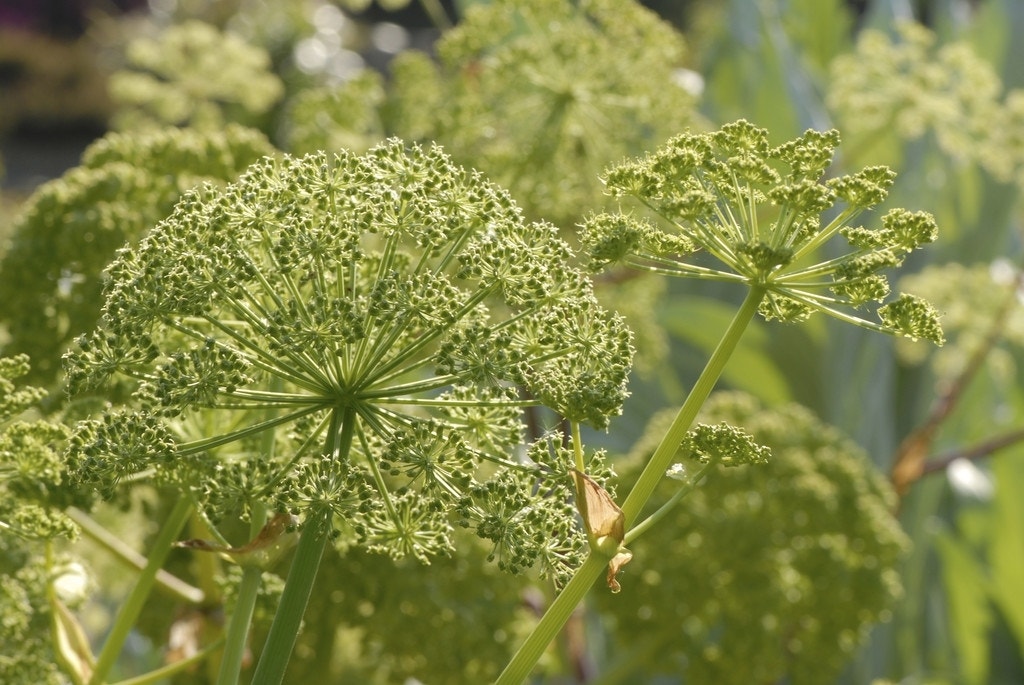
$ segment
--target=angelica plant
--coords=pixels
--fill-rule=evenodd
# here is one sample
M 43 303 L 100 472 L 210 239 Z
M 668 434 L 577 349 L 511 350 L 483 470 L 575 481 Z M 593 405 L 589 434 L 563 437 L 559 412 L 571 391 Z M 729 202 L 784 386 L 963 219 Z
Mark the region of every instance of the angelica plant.
M 17 388 L 15 381 L 29 372 L 28 356 L 0 358 L 0 496 L 0 527 L 5 535 L 12 534 L 26 539 L 43 540 L 74 537 L 75 527 L 61 510 L 76 501 L 72 491 L 64 483 L 59 450 L 68 433 L 64 426 L 46 421 L 18 419 L 45 395 L 45 390 L 29 387 Z
M 291 143 L 299 152 L 335 148 L 338 144 L 366 146 L 386 136 L 441 143 L 457 162 L 480 170 L 511 192 L 532 219 L 540 217 L 567 229 L 603 200 L 599 177 L 603 167 L 627 155 L 639 154 L 698 121 L 695 111 L 696 97 L 679 83 L 686 52 L 681 35 L 638 2 L 615 0 L 500 0 L 472 5 L 458 24 L 438 40 L 436 59 L 412 50 L 395 57 L 386 88 L 382 76 L 366 70 L 346 83 L 308 90 L 297 97 L 291 111 Z
M 263 160 L 222 191 L 210 186 L 186 194 L 166 220 L 111 265 L 101 328 L 82 338 L 65 359 L 72 392 L 101 387 L 115 377 L 135 382 L 134 403 L 79 424 L 69 442 L 68 469 L 77 481 L 108 495 L 128 479 L 150 478 L 182 492 L 151 560 L 163 554 L 194 504 L 214 523 L 229 511 L 248 518 L 258 528 L 270 511 L 298 516 L 301 533 L 279 607 L 254 678 L 258 682 L 280 682 L 327 542 L 422 560 L 451 552 L 453 525 L 467 526 L 494 545 L 494 557 L 514 571 L 536 564 L 545 575 L 562 578 L 578 563 L 583 545 L 570 504 L 571 482 L 549 466 L 515 452 L 523 437 L 522 408 L 543 405 L 570 421 L 604 428 L 621 407 L 632 353 L 631 336 L 619 317 L 596 305 L 588 279 L 572 266 L 574 254 L 550 224 L 527 223 L 507 193 L 454 163 L 436 147 L 424 149 L 389 140 L 360 157 L 347 152 Z M 245 619 L 229 623 L 222 682 L 237 677 L 247 626 Z M 105 651 L 97 661 L 96 673 L 109 669 L 114 655 Z M 258 568 L 242 585 L 259 583 Z
M 541 218 L 558 226 L 571 243 L 574 225 L 606 202 L 599 176 L 604 167 L 626 156 L 640 154 L 700 120 L 696 110 L 697 95 L 683 86 L 680 78 L 688 56 L 684 40 L 671 26 L 634 0 L 515 0 L 502 0 L 472 5 L 457 26 L 441 36 L 434 55 L 405 50 L 390 63 L 388 77 L 367 68 L 345 82 L 304 90 L 289 103 L 288 146 L 293 153 L 344 147 L 362 151 L 388 136 L 440 144 L 460 164 L 480 170 L 512 193 L 529 218 Z M 626 316 L 637 338 L 637 365 L 641 371 L 656 373 L 669 344 L 650 304 L 661 293 L 659 282 L 632 274 L 609 275 L 610 287 L 598 287 L 600 302 Z
M 66 426 L 29 417 L 28 411 L 47 393 L 39 388 L 17 387 L 18 379 L 25 376 L 29 369 L 27 356 L 0 358 L 0 643 L 5 647 L 0 654 L 0 681 L 14 685 L 37 683 L 54 684 L 65 682 L 60 668 L 73 659 L 77 624 L 61 611 L 75 598 L 60 597 L 56 587 L 62 575 L 60 568 L 71 560 L 54 552 L 54 541 L 74 538 L 78 530 L 62 509 L 76 502 L 73 488 L 64 482 L 60 453 L 68 432 Z M 60 635 L 64 640 L 56 643 L 51 641 L 53 635 Z
M 1024 280 L 1020 267 L 1005 259 L 998 259 L 989 264 L 964 265 L 954 262 L 930 267 L 901 279 L 901 284 L 925 295 L 943 311 L 943 328 L 949 335 L 952 343 L 930 354 L 924 346 L 907 341 L 896 348 L 902 359 L 911 363 L 921 363 L 926 359 L 942 387 L 949 387 L 961 375 L 972 372 L 970 368 L 979 354 L 983 354 L 989 377 L 1002 388 L 1010 388 L 1019 382 L 1015 350 L 1024 345 L 1024 308 L 1021 301 L 1021 285 Z
M 840 139 L 837 131 L 808 131 L 797 139 L 775 146 L 769 144 L 767 131 L 741 120 L 710 133 L 684 133 L 645 157 L 610 168 L 604 176 L 609 192 L 624 202 L 633 200 L 639 206 L 588 218 L 581 235 L 596 270 L 616 261 L 653 273 L 734 283 L 746 288 L 746 296 L 694 386 L 621 505 L 622 529 L 619 548 L 596 548 L 560 594 L 498 680 L 501 685 L 523 682 L 550 640 L 600 574 L 625 548 L 665 515 L 665 507 L 639 520 L 656 487 L 671 466 L 681 445 L 695 445 L 692 424 L 754 315 L 785 322 L 800 322 L 819 312 L 870 330 L 943 344 L 943 335 L 935 309 L 924 300 L 905 293 L 878 307 L 890 292 L 885 270 L 900 266 L 908 253 L 937 238 L 935 220 L 927 213 L 894 208 L 881 217 L 881 227 L 869 228 L 851 223 L 884 200 L 895 175 L 886 167 L 869 167 L 852 175 L 824 178 Z M 711 454 L 727 454 L 745 441 L 727 430 L 707 441 Z M 834 240 L 846 242 L 839 256 L 821 259 L 821 248 Z M 676 504 L 698 482 L 706 470 L 690 478 L 668 506 Z M 758 453 L 748 447 L 739 453 L 752 462 Z M 705 459 L 704 470 L 716 464 L 720 457 Z

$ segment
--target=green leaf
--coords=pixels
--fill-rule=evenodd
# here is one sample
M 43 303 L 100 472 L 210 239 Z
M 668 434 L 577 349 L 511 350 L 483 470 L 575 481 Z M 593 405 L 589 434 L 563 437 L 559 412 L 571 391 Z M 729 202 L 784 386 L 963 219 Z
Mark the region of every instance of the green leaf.
M 968 548 L 952 535 L 945 532 L 936 537 L 935 546 L 943 565 L 943 579 L 949 604 L 950 620 L 947 625 L 957 649 L 963 682 L 969 685 L 981 685 L 987 682 L 989 655 L 989 634 L 993 620 L 991 604 L 989 600 L 988 583 L 981 565 Z
M 1024 653 L 1024 604 L 1020 600 L 1021 575 L 1024 570 L 1024 500 L 1020 495 L 1020 484 L 1024 482 L 1024 451 L 1018 449 L 1016 455 L 1004 454 L 994 460 L 993 469 L 996 480 L 996 494 L 994 505 L 990 554 L 992 581 L 992 598 L 1002 612 L 1020 648 Z

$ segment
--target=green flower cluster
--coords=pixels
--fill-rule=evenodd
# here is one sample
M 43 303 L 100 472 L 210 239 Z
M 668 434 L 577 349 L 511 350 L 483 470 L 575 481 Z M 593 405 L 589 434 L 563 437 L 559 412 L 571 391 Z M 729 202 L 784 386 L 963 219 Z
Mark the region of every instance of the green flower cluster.
M 112 124 L 120 130 L 138 130 L 148 127 L 169 125 L 216 129 L 228 122 L 255 124 L 284 94 L 284 85 L 272 72 L 270 57 L 263 49 L 248 44 L 245 40 L 200 21 L 188 21 L 167 27 L 158 37 L 137 39 L 127 46 L 127 67 L 111 75 L 108 88 L 117 108 Z
M 768 463 L 771 453 L 770 448 L 758 444 L 747 432 L 721 421 L 718 425 L 699 424 L 689 431 L 679 447 L 679 453 L 700 464 L 719 464 L 725 467 L 735 467 L 745 465 L 762 465 Z
M 392 61 L 387 81 L 376 71 L 366 69 L 341 85 L 303 90 L 291 103 L 287 138 L 292 152 L 345 149 L 363 151 L 387 136 L 442 144 L 459 164 L 480 170 L 510 191 L 529 218 L 543 218 L 566 230 L 580 222 L 586 212 L 606 202 L 599 176 L 604 167 L 628 155 L 640 154 L 696 122 L 695 96 L 676 83 L 686 54 L 681 35 L 634 0 L 532 0 L 528 2 L 500 0 L 472 5 L 458 25 L 438 40 L 436 58 L 416 51 L 404 51 Z M 601 302 L 624 315 L 637 335 L 637 364 L 641 372 L 655 372 L 667 349 L 666 337 L 649 304 L 662 292 L 663 283 L 633 274 L 598 289 Z
M 487 552 L 488 543 L 466 531 L 455 530 L 456 555 L 434 559 L 427 569 L 410 559 L 396 561 L 355 548 L 342 557 L 326 556 L 317 583 L 316 600 L 311 602 L 303 619 L 305 627 L 288 668 L 288 682 L 305 682 L 327 678 L 332 682 L 353 682 L 381 685 L 411 680 L 439 685 L 492 682 L 536 621 L 533 604 L 543 601 L 539 591 L 529 588 L 530 578 L 508 576 L 495 565 L 478 563 Z M 444 648 L 436 648 L 438 635 L 444 635 Z M 335 655 L 328 662 L 322 658 L 325 654 Z
M 52 614 L 48 602 L 48 588 L 51 572 L 41 555 L 22 539 L 4 532 L 0 536 L 0 646 L 0 682 L 11 685 L 65 685 L 68 681 L 58 665 L 51 639 Z
M 549 542 L 538 530 L 573 536 L 569 480 L 536 486 L 543 469 L 513 452 L 524 434 L 519 415 L 524 406 L 546 405 L 566 419 L 602 428 L 620 410 L 632 353 L 631 336 L 620 319 L 597 306 L 588 280 L 571 266 L 573 254 L 550 224 L 527 224 L 506 192 L 452 163 L 439 149 L 410 148 L 391 140 L 360 157 L 346 153 L 263 160 L 223 191 L 210 187 L 187 193 L 169 218 L 112 264 L 102 326 L 67 355 L 68 379 L 73 392 L 101 385 L 115 375 L 136 381 L 135 407 L 80 424 L 71 440 L 69 466 L 79 479 L 104 492 L 122 479 L 148 473 L 186 487 L 212 511 L 257 502 L 295 512 L 330 511 L 346 539 L 397 556 L 427 557 L 450 550 L 453 522 L 476 527 L 479 533 L 519 541 L 519 559 L 541 560 Z
M 998 342 L 989 349 L 985 361 L 992 380 L 1009 390 L 1018 382 L 1018 352 L 1024 345 L 1024 279 L 1019 268 L 1006 260 L 997 260 L 990 264 L 963 265 L 955 262 L 930 267 L 901 279 L 901 285 L 920 293 L 943 311 L 943 324 L 951 343 L 933 353 L 929 362 L 936 375 L 944 381 L 951 381 L 965 371 L 974 355 L 989 343 L 988 337 L 995 336 Z M 905 361 L 921 362 L 929 351 L 907 341 L 896 348 Z
M 437 44 L 438 65 L 423 53 L 406 52 L 395 59 L 388 89 L 378 75 L 364 72 L 343 86 L 311 90 L 299 95 L 292 113 L 292 147 L 299 152 L 353 145 L 359 148 L 388 135 L 442 144 L 458 163 L 479 169 L 510 191 L 531 218 L 543 217 L 564 228 L 572 225 L 602 197 L 598 175 L 605 164 L 649 148 L 695 122 L 694 97 L 676 82 L 685 51 L 680 36 L 651 12 L 629 0 L 501 0 L 471 6 L 456 28 L 446 32 Z
M 29 353 L 33 358 L 32 382 L 52 385 L 59 370 L 59 358 L 71 339 L 96 325 L 102 303 L 102 272 L 121 246 L 137 240 L 169 212 L 183 192 L 202 183 L 231 181 L 249 165 L 274 150 L 267 140 L 257 131 L 232 125 L 218 131 L 203 132 L 175 129 L 129 134 L 112 133 L 91 145 L 84 154 L 81 165 L 39 188 L 27 202 L 16 221 L 0 267 L 0 292 L 18 295 L 0 298 L 0 318 L 11 336 L 3 351 L 8 354 Z
M 714 425 L 723 422 L 748 430 L 753 439 L 771 449 L 771 461 L 755 468 L 720 468 L 685 497 L 668 517 L 629 545 L 637 559 L 626 570 L 630 597 L 597 595 L 602 604 L 615 603 L 609 667 L 642 654 L 642 674 L 670 673 L 689 682 L 735 684 L 786 682 L 802 685 L 831 682 L 874 622 L 885 619 L 901 590 L 897 566 L 909 543 L 891 513 L 896 500 L 890 487 L 855 444 L 796 404 L 768 411 L 747 394 L 723 393 L 713 396 L 699 418 Z M 627 462 L 618 463 L 624 485 L 629 483 L 673 417 L 663 413 L 650 422 L 648 438 L 640 441 Z M 664 480 L 654 500 L 666 501 L 680 484 Z
M 862 32 L 854 52 L 840 56 L 832 63 L 827 102 L 842 124 L 843 130 L 855 136 L 883 137 L 890 130 L 907 139 L 917 139 L 931 132 L 942 151 L 960 161 L 978 163 L 1000 181 L 1024 183 L 1024 90 L 1015 90 L 1002 97 L 1002 83 L 992 66 L 976 54 L 967 42 L 956 42 L 939 46 L 934 32 L 918 24 L 907 22 L 898 25 L 896 39 L 876 29 Z
M 67 682 L 58 668 L 51 637 L 53 633 L 52 607 L 57 602 L 52 585 L 55 580 L 56 559 L 45 550 L 50 540 L 75 538 L 77 528 L 62 510 L 72 502 L 59 455 L 68 431 L 61 425 L 39 420 L 27 421 L 27 411 L 46 394 L 42 389 L 17 387 L 15 380 L 28 373 L 28 357 L 20 356 L 0 359 L 0 646 L 0 682 L 13 685 L 56 684 Z
M 901 265 L 908 253 L 937 237 L 935 221 L 928 213 L 894 209 L 883 215 L 879 229 L 851 225 L 852 220 L 883 201 L 896 175 L 886 167 L 868 167 L 855 174 L 822 180 L 840 140 L 838 132 L 807 131 L 801 137 L 778 146 L 769 145 L 766 131 L 742 120 L 707 134 L 681 133 L 651 155 L 610 168 L 605 179 L 612 196 L 635 199 L 667 224 L 667 229 L 634 213 L 599 214 L 586 220 L 582 236 L 596 269 L 618 260 L 636 268 L 669 275 L 741 283 L 764 292 L 759 311 L 767 319 L 801 322 L 817 310 L 865 328 L 943 343 L 937 312 L 924 301 L 906 294 L 876 309 L 880 322 L 869 321 L 848 311 L 871 302 L 881 302 L 889 293 L 889 283 L 881 271 Z M 841 234 L 850 246 L 844 255 L 817 262 L 820 247 Z
M 37 388 L 17 388 L 14 380 L 27 374 L 29 369 L 27 355 L 0 359 L 0 530 L 4 535 L 13 534 L 27 539 L 44 540 L 75 537 L 75 526 L 62 512 L 63 508 L 72 503 L 60 459 L 60 451 L 68 432 L 63 425 L 40 420 L 28 421 L 17 418 L 43 397 L 45 392 Z

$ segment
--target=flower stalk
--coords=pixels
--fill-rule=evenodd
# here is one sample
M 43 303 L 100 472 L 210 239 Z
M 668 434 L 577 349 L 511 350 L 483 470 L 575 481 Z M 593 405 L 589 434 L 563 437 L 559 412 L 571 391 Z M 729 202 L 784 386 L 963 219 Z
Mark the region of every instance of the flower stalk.
M 324 550 L 330 537 L 332 523 L 329 509 L 309 511 L 286 582 L 279 607 L 271 626 L 261 658 L 253 677 L 254 682 L 275 684 L 281 683 L 302 622 Z M 333 411 L 323 458 L 336 463 L 347 460 L 351 451 L 355 429 L 355 411 L 350 407 Z
M 155 584 L 158 572 L 164 564 L 178 534 L 187 521 L 192 511 L 193 503 L 187 498 L 178 499 L 159 532 L 150 549 L 146 566 L 142 570 L 134 586 L 118 612 L 112 627 L 97 658 L 88 685 L 100 685 L 106 681 L 149 595 Z

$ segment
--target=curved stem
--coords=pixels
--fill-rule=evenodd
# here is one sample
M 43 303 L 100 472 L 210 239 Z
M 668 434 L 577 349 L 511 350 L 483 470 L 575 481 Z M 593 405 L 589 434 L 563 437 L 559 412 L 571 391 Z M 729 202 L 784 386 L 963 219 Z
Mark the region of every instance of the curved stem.
M 706 464 L 705 463 L 693 477 L 682 483 L 670 499 L 640 523 L 630 528 L 624 537 L 622 544 L 628 545 L 646 532 L 671 511 L 681 500 L 698 486 L 708 472 L 720 462 L 721 457 L 717 455 Z
M 158 534 L 149 553 L 147 564 L 142 570 L 134 587 L 122 605 L 97 659 L 95 667 L 89 680 L 89 685 L 99 685 L 105 682 L 155 583 L 157 575 L 166 560 L 175 539 L 187 520 L 192 510 L 192 501 L 184 496 L 178 500 Z
M 303 616 L 310 597 L 322 555 L 329 539 L 331 527 L 331 510 L 326 507 L 317 507 L 308 513 L 285 585 L 278 609 L 270 629 L 260 660 L 254 673 L 252 682 L 264 685 L 279 685 L 283 680 L 286 668 L 296 641 Z M 355 411 L 349 407 L 334 410 L 328 435 L 324 459 L 337 463 L 347 458 L 353 439 L 355 424 Z

